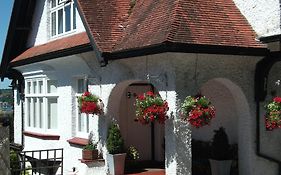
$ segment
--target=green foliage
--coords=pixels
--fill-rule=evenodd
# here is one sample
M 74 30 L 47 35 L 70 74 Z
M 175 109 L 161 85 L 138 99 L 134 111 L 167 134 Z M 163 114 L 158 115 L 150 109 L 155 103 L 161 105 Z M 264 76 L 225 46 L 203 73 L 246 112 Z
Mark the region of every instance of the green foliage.
M 120 130 L 117 124 L 111 124 L 108 130 L 107 143 L 107 147 L 108 151 L 110 154 L 114 154 L 123 153 L 124 151 L 124 140 L 122 138 Z
M 135 160 L 139 159 L 139 153 L 137 149 L 135 147 L 131 146 L 127 149 L 127 156 L 129 160 Z
M 89 143 L 83 147 L 83 150 L 96 150 L 97 149 L 97 145 L 92 143 Z
M 88 141 L 87 146 L 86 144 L 83 148 L 83 150 L 96 150 L 97 148 L 97 144 L 94 144 L 93 142 L 93 138 L 94 136 L 92 131 L 91 131 L 88 137 Z
M 13 171 L 14 170 L 20 169 L 19 159 L 18 155 L 14 150 L 10 150 L 10 167 Z

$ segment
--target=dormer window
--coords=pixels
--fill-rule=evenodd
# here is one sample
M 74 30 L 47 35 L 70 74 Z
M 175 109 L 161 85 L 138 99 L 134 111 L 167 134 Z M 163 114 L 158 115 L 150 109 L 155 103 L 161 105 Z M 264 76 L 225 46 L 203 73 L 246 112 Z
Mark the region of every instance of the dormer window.
M 50 29 L 51 37 L 59 36 L 70 32 L 76 29 L 76 5 L 73 0 L 51 0 L 50 5 L 50 25 L 51 23 Z

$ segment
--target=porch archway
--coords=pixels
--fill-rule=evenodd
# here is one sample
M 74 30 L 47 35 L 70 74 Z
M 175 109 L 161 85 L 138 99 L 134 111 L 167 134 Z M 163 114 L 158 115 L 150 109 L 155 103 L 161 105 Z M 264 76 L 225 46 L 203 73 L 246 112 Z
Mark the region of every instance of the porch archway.
M 150 90 L 158 93 L 157 89 L 150 83 L 146 81 L 138 80 L 127 80 L 117 84 L 113 89 L 109 97 L 108 106 L 108 115 L 112 117 L 119 124 L 122 136 L 124 139 L 126 147 L 133 146 L 139 150 L 140 156 L 140 161 L 155 161 L 164 162 L 164 126 L 157 123 L 155 123 L 154 127 L 154 134 L 152 134 L 151 125 L 142 125 L 134 121 L 135 117 L 135 106 L 134 106 L 136 95 Z
M 193 128 L 192 131 L 192 138 L 200 140 L 209 141 L 213 138 L 214 133 L 213 130 L 217 130 L 220 126 L 224 127 L 228 135 L 230 144 L 238 144 L 238 152 L 239 174 L 251 174 L 250 170 L 251 164 L 251 160 L 250 158 L 253 151 L 253 143 L 251 139 L 248 139 L 252 137 L 252 132 L 251 128 L 253 128 L 251 121 L 253 120 L 251 118 L 249 104 L 241 88 L 229 79 L 223 78 L 216 78 L 208 81 L 202 85 L 200 89 L 201 93 L 209 98 L 216 109 L 216 117 L 211 122 L 210 126 L 206 126 L 199 129 Z

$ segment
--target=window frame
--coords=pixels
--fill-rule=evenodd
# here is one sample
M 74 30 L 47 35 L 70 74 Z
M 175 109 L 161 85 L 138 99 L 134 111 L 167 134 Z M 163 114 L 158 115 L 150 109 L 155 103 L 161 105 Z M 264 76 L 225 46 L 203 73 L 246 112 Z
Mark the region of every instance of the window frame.
M 56 104 L 58 105 L 58 99 L 59 97 L 57 92 L 53 93 L 48 93 L 47 91 L 48 85 L 48 81 L 53 80 L 46 77 L 38 77 L 34 78 L 26 78 L 25 81 L 25 87 L 29 88 L 25 88 L 25 102 L 24 106 L 25 111 L 24 115 L 25 119 L 25 127 L 27 131 L 32 131 L 42 133 L 40 132 L 56 133 L 58 133 L 57 132 L 59 128 L 58 111 L 58 107 L 57 108 L 56 111 L 57 116 L 56 117 L 56 128 L 48 128 L 48 121 L 49 123 L 48 116 L 49 116 L 48 109 L 48 101 L 53 98 L 56 99 Z M 42 90 L 40 94 L 40 87 L 41 87 L 39 82 L 42 82 Z M 34 87 L 35 83 L 36 85 L 35 92 L 33 91 Z M 56 91 L 58 90 L 58 86 L 56 84 Z M 30 83 L 31 87 L 28 87 L 28 83 Z M 42 100 L 42 105 L 41 107 L 40 100 Z M 29 91 L 30 93 L 27 92 Z M 36 123 L 38 124 L 33 124 Z
M 50 24 L 49 29 L 50 37 L 51 39 L 58 38 L 62 36 L 67 35 L 71 33 L 74 33 L 77 29 L 77 20 L 76 18 L 77 14 L 77 10 L 75 2 L 73 0 L 69 2 L 65 3 L 65 0 L 62 0 L 61 4 L 60 1 L 61 0 L 50 0 L 49 3 L 50 12 L 49 13 Z M 66 13 L 65 11 L 67 6 L 70 6 L 70 29 L 69 31 L 65 31 L 66 27 Z M 59 33 L 59 24 L 58 15 L 59 17 L 58 11 L 61 10 L 62 8 L 62 33 Z M 52 14 L 55 13 L 55 33 L 53 36 L 53 23 Z M 52 7 L 52 2 L 55 1 L 55 5 L 56 6 Z
M 88 90 L 88 78 L 86 77 L 76 77 L 75 80 L 75 104 L 76 108 L 75 112 L 76 126 L 76 136 L 79 137 L 84 138 L 88 138 L 88 137 L 90 130 L 91 116 L 93 114 L 83 114 L 79 111 L 78 102 L 78 97 L 82 95 L 83 93 L 84 92 Z M 83 80 L 83 83 L 84 87 L 82 92 L 79 92 L 79 80 Z M 85 118 L 81 121 L 84 123 L 84 131 L 80 130 L 80 117 L 81 117 Z

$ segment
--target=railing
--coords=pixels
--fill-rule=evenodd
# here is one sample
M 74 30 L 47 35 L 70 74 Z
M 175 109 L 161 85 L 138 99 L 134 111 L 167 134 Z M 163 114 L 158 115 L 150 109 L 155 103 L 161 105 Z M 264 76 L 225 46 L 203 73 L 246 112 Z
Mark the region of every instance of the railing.
M 47 150 L 41 150 L 25 151 L 19 152 L 15 151 L 16 157 L 14 160 L 11 160 L 11 174 L 14 175 L 27 175 L 25 174 L 34 175 L 39 175 L 43 174 L 52 175 L 62 175 L 63 173 L 63 149 L 49 149 Z

